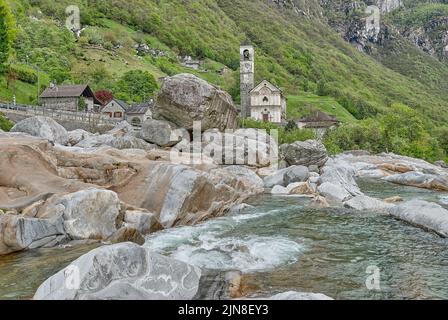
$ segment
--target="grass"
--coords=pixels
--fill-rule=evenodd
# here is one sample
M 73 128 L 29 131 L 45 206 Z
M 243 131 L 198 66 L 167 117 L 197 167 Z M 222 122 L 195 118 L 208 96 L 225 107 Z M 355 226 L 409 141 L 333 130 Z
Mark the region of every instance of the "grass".
M 288 108 L 287 112 L 288 114 L 288 118 L 296 119 L 308 114 L 315 110 L 320 110 L 330 115 L 336 116 L 338 120 L 345 123 L 348 123 L 356 121 L 355 117 L 351 114 L 332 97 L 325 97 L 319 96 L 312 94 L 305 94 L 303 95 L 291 95 L 287 96 Z

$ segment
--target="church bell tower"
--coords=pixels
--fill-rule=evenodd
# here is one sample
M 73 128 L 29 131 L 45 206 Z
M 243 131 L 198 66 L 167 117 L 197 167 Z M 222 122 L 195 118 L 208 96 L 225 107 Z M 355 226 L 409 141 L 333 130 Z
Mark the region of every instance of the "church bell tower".
M 244 119 L 250 117 L 250 92 L 254 87 L 254 50 L 253 46 L 249 45 L 242 45 L 240 48 L 240 86 L 241 108 L 241 117 Z

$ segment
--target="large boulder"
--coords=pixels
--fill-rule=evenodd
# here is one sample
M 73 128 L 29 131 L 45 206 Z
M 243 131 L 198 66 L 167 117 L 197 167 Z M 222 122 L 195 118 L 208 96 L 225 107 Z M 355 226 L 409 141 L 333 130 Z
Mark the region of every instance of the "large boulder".
M 202 127 L 202 131 L 209 129 L 216 128 L 222 131 L 228 128 L 236 128 L 237 124 L 237 110 L 229 94 L 215 87 L 203 80 L 191 74 L 179 74 L 174 76 L 166 78 L 157 97 L 153 115 L 153 119 L 162 119 L 167 120 L 182 128 L 189 130 L 193 130 L 193 121 L 201 121 Z
M 41 207 L 38 214 L 39 217 L 51 217 L 61 215 L 64 217 L 64 226 L 66 233 L 75 239 L 93 239 L 104 240 L 111 236 L 117 229 L 117 224 L 120 213 L 120 201 L 116 193 L 108 190 L 94 189 L 92 188 L 68 194 L 54 196 L 48 200 L 46 204 Z
M 280 146 L 280 155 L 281 159 L 285 161 L 290 165 L 297 165 L 310 166 L 315 165 L 319 167 L 324 166 L 328 159 L 327 151 L 324 145 L 320 141 L 314 140 L 308 140 L 306 141 L 297 141 L 291 144 L 284 144 Z
M 184 138 L 188 139 L 185 134 L 183 136 L 175 134 L 176 127 L 172 124 L 166 121 L 151 119 L 147 119 L 143 124 L 140 132 L 140 136 L 146 141 L 163 147 L 171 147 L 179 143 Z
M 185 263 L 151 252 L 147 249 L 132 243 L 123 243 L 95 249 L 84 255 L 48 279 L 39 287 L 34 296 L 34 300 L 166 300 L 192 300 L 198 292 L 201 275 L 201 269 Z
M 37 116 L 28 118 L 17 123 L 11 130 L 11 132 L 20 132 L 45 139 L 53 143 L 64 145 L 68 144 L 68 134 L 66 129 L 51 118 L 41 116 Z
M 0 255 L 2 255 L 17 251 L 20 251 L 31 246 L 37 247 L 42 246 L 53 240 L 58 235 L 64 234 L 63 220 L 61 216 L 50 219 L 44 219 L 32 218 L 23 216 L 6 214 L 0 214 Z
M 443 237 L 448 237 L 448 211 L 436 203 L 432 203 L 421 200 L 412 200 L 395 206 L 390 209 L 389 213 L 396 218 L 407 222 L 414 225 L 434 232 Z

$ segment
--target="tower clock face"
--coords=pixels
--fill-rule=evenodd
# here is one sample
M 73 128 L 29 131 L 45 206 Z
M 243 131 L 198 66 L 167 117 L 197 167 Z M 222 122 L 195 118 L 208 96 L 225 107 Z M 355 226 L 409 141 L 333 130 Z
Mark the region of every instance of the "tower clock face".
M 243 63 L 242 64 L 242 72 L 248 73 L 252 72 L 252 63 L 250 62 L 245 62 Z

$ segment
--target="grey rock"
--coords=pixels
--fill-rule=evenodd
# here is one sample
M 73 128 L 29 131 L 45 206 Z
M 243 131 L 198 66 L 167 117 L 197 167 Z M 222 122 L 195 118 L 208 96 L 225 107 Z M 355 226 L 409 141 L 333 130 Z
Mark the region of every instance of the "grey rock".
M 246 167 L 242 166 L 228 166 L 223 169 L 227 171 L 238 177 L 247 181 L 254 186 L 258 188 L 263 188 L 264 184 L 263 179 L 262 179 L 253 171 Z
M 327 182 L 325 182 L 318 186 L 318 192 L 328 200 L 328 201 L 332 202 L 341 203 L 347 201 L 352 198 L 352 195 L 345 189 L 339 184 L 335 184 Z
M 178 131 L 175 126 L 170 123 L 166 121 L 160 120 L 148 119 L 143 123 L 142 128 L 140 132 L 140 136 L 146 141 L 163 147 L 171 147 L 177 144 L 184 138 L 190 140 L 185 131 L 182 135 L 177 134 Z
M 82 129 L 78 129 L 68 132 L 68 143 L 70 146 L 74 146 L 81 142 L 83 140 L 93 135 L 93 134 Z
M 48 279 L 39 287 L 34 296 L 34 300 L 190 300 L 194 298 L 198 291 L 202 271 L 198 268 L 179 261 L 150 252 L 148 249 L 132 243 L 122 243 L 94 249 L 73 262 L 67 267 Z
M 63 220 L 61 216 L 57 216 L 51 219 L 44 219 L 30 218 L 21 216 L 5 214 L 0 214 L 0 255 L 22 250 L 31 246 L 31 248 L 36 248 L 44 245 L 52 240 L 48 238 L 58 235 L 64 234 Z
M 237 110 L 229 94 L 215 87 L 203 80 L 191 74 L 180 74 L 166 78 L 156 99 L 153 115 L 154 119 L 160 119 L 167 120 L 182 128 L 189 130 L 193 130 L 193 121 L 201 121 L 202 125 L 202 131 L 214 128 L 223 131 L 228 128 L 236 128 L 237 124 Z
M 314 140 L 308 140 L 306 141 L 298 141 L 291 144 L 285 144 L 280 146 L 280 153 L 281 159 L 286 161 L 290 165 L 299 165 L 308 166 L 315 165 L 319 167 L 324 166 L 328 159 L 327 151 L 324 145 L 320 141 Z
M 361 211 L 387 212 L 390 209 L 395 206 L 394 205 L 378 199 L 372 198 L 368 196 L 363 195 L 359 195 L 343 203 L 345 207 Z
M 292 183 L 299 182 L 304 182 L 308 180 L 310 175 L 308 168 L 304 166 L 293 166 L 288 168 L 288 169 L 285 173 L 283 179 L 284 177 L 283 185 L 287 186 L 288 185 Z
M 45 139 L 51 142 L 56 143 L 62 145 L 66 145 L 68 142 L 68 134 L 66 129 L 51 118 L 40 116 L 36 116 L 25 119 L 17 123 L 11 130 L 11 132 L 20 132 Z
M 342 165 L 335 164 L 330 166 L 325 166 L 322 171 L 323 171 L 319 179 L 320 184 L 328 183 L 339 186 L 352 196 L 363 195 L 357 184 L 355 177 L 355 171 L 350 167 Z
M 441 206 L 435 203 L 432 203 L 420 200 L 412 200 L 395 206 L 390 209 L 389 212 L 392 216 L 424 229 L 432 231 L 443 237 L 448 237 L 448 211 Z
M 444 176 L 431 174 L 427 174 L 419 172 L 412 171 L 406 173 L 389 176 L 384 178 L 385 181 L 402 185 L 413 186 L 417 187 L 430 189 L 435 190 L 448 191 L 448 175 Z
M 103 135 L 93 135 L 89 136 L 78 143 L 74 147 L 85 148 L 98 148 L 104 146 L 109 146 L 116 149 L 133 149 L 152 150 L 156 148 L 156 145 L 150 144 L 143 140 L 130 135 L 117 136 L 110 134 L 105 134 Z
M 120 201 L 116 193 L 108 190 L 94 189 L 92 188 L 64 195 L 57 195 L 49 199 L 46 204 L 41 210 L 41 215 L 52 216 L 62 215 L 64 218 L 64 226 L 67 234 L 76 239 L 106 239 L 117 231 L 116 222 L 120 212 Z
M 140 232 L 141 234 L 145 235 L 164 229 L 153 213 L 143 211 L 135 210 L 128 210 L 125 214 L 124 221 L 126 226 L 129 227 L 134 228 Z

